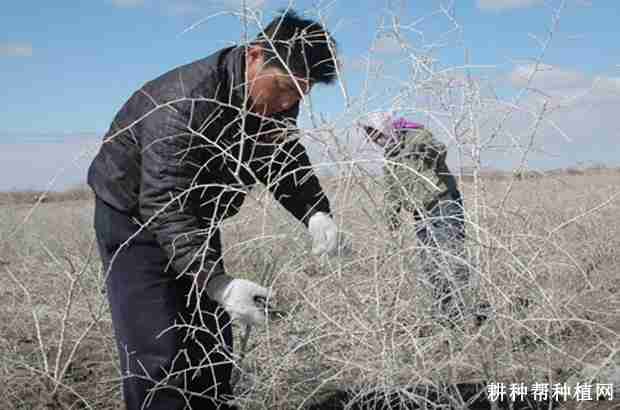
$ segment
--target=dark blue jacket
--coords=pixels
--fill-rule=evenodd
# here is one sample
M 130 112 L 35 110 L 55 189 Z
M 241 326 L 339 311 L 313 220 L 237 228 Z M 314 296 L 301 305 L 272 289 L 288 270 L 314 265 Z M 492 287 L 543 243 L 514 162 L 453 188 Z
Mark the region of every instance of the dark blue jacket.
M 263 119 L 244 111 L 245 54 L 243 47 L 231 47 L 219 51 L 208 57 L 174 69 L 147 83 L 130 97 L 117 114 L 104 138 L 104 142 L 88 171 L 88 183 L 99 198 L 117 210 L 137 218 L 155 237 L 168 254 L 175 273 L 192 272 L 213 268 L 221 256 L 219 225 L 224 219 L 237 213 L 249 189 L 259 181 L 268 187 L 278 201 L 298 219 L 307 225 L 309 217 L 317 211 L 330 212 L 329 203 L 313 171 L 305 149 L 296 137 L 296 120 L 299 109 L 298 105 L 269 119 Z

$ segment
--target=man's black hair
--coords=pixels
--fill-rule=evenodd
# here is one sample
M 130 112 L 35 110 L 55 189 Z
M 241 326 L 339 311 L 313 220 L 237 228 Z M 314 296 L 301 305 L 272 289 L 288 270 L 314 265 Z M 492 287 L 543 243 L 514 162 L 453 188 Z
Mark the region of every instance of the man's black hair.
M 336 50 L 337 44 L 331 35 L 322 25 L 315 21 L 299 17 L 294 10 L 282 11 L 280 15 L 272 20 L 265 29 L 261 32 L 252 44 L 262 46 L 267 66 L 273 66 L 286 70 L 285 65 L 297 76 L 303 78 L 309 78 L 311 82 L 329 84 L 334 82 L 337 77 L 337 57 Z

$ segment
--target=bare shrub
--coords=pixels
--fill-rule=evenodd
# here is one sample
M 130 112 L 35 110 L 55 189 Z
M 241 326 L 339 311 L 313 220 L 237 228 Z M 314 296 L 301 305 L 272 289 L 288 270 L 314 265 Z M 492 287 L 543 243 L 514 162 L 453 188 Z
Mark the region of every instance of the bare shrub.
M 320 175 L 332 203 L 336 219 L 353 239 L 354 256 L 319 260 L 308 253 L 308 237 L 302 226 L 274 201 L 265 185 L 249 192 L 242 213 L 221 225 L 228 272 L 273 287 L 277 306 L 290 314 L 277 321 L 270 321 L 265 329 L 249 331 L 235 326 L 236 401 L 244 409 L 290 409 L 307 407 L 332 388 L 359 387 L 362 392 L 381 391 L 422 383 L 437 386 L 460 382 L 563 383 L 587 366 L 600 368 L 620 361 L 618 350 L 620 311 L 618 304 L 620 229 L 618 192 L 610 189 L 619 185 L 619 173 L 591 176 L 573 168 L 544 179 L 539 172 L 525 172 L 514 178 L 507 172 L 485 170 L 483 158 L 489 140 L 501 136 L 511 111 L 499 120 L 490 136 L 480 134 L 480 116 L 497 105 L 519 110 L 522 95 L 509 102 L 492 100 L 482 93 L 483 82 L 470 75 L 448 76 L 427 48 L 414 47 L 410 36 L 415 27 L 393 15 L 378 29 L 377 39 L 388 35 L 395 39 L 410 66 L 406 83 L 385 105 L 402 100 L 412 102 L 421 94 L 431 95 L 432 106 L 399 106 L 407 114 L 423 115 L 468 167 L 460 179 L 467 211 L 467 263 L 480 287 L 480 293 L 492 303 L 496 314 L 485 326 L 458 333 L 428 319 L 429 296 L 420 279 L 414 217 L 408 218 L 398 238 L 388 232 L 382 220 L 382 178 L 368 164 L 381 164 L 380 160 L 360 160 L 342 139 L 346 132 L 334 122 L 317 118 L 311 105 L 306 106 L 314 125 L 303 138 L 325 147 L 333 176 Z M 121 408 L 117 358 L 106 299 L 101 290 L 103 276 L 93 243 L 91 206 L 90 193 L 80 188 L 57 196 L 47 193 L 51 203 L 44 203 L 39 193 L 5 194 L 1 210 L 0 275 L 1 333 L 0 401 L 28 408 Z M 539 126 L 549 115 L 544 105 L 531 117 L 530 132 L 515 151 L 525 169 Z M 344 115 L 353 118 L 368 109 L 372 89 L 359 108 L 353 104 L 341 75 L 339 85 L 346 103 Z M 449 23 L 451 31 L 463 30 L 449 7 L 440 6 L 433 17 Z M 535 63 L 541 63 L 563 9 L 553 9 L 553 20 Z M 237 14 L 246 24 L 261 27 L 261 15 L 254 10 Z M 372 54 L 368 64 L 369 82 L 382 73 L 371 72 Z M 35 203 L 27 209 L 6 204 Z M 322 19 L 323 9 L 313 10 Z

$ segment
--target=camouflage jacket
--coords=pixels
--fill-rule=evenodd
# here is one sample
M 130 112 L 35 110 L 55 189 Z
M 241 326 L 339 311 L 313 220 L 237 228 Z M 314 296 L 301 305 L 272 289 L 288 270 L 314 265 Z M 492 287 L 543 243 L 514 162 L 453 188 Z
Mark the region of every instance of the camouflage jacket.
M 461 196 L 457 186 L 456 180 L 446 164 L 447 148 L 444 144 L 436 139 L 430 131 L 424 128 L 396 130 L 397 138 L 386 144 L 385 149 L 386 166 L 384 170 L 386 179 L 388 200 L 396 202 L 412 212 L 421 212 L 428 211 L 441 200 L 461 200 Z

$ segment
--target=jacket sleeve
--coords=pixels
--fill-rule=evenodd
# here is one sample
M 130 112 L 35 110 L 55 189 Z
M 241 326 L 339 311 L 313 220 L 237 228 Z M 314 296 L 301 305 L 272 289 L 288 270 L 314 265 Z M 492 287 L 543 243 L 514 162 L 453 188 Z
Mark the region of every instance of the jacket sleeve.
M 209 277 L 223 272 L 223 264 L 221 260 L 221 245 L 218 225 L 199 215 L 201 187 L 196 183 L 203 163 L 202 157 L 201 138 L 191 133 L 188 126 L 189 119 L 177 107 L 163 106 L 144 119 L 140 124 L 143 137 L 140 190 L 139 195 L 139 211 L 141 220 L 155 236 L 169 258 L 168 267 L 172 267 L 174 274 L 200 273 Z
M 329 201 L 322 188 L 318 178 L 314 172 L 305 148 L 296 136 L 298 131 L 296 123 L 299 108 L 297 104 L 291 110 L 275 117 L 276 122 L 271 132 L 285 135 L 285 142 L 271 145 L 272 149 L 268 151 L 269 155 L 253 163 L 252 167 L 257 177 L 270 191 L 274 196 L 286 209 L 306 226 L 310 217 L 317 212 L 331 213 Z

